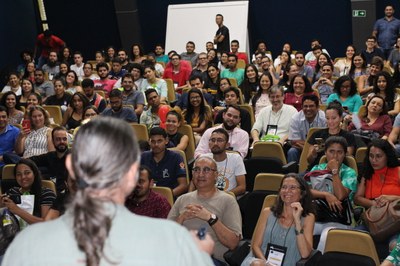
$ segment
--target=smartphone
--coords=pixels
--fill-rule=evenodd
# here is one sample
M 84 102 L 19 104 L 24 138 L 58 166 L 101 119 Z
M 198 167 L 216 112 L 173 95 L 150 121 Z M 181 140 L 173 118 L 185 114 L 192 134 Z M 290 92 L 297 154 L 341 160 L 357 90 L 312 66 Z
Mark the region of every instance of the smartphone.
M 318 149 L 321 150 L 323 150 L 325 145 L 325 142 L 323 138 L 315 138 L 316 142 L 317 146 L 318 144 Z
M 31 124 L 29 119 L 24 119 L 22 122 L 22 127 L 25 129 L 29 129 L 30 131 L 31 127 Z
M 21 204 L 21 195 L 15 194 L 8 194 L 8 197 L 16 204 Z

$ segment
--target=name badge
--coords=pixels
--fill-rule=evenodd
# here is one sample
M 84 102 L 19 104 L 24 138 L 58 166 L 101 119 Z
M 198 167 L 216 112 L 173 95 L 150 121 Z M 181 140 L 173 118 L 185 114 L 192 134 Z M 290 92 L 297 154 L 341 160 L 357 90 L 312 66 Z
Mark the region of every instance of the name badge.
M 279 266 L 283 265 L 284 259 L 287 251 L 287 247 L 276 245 L 269 243 L 267 246 L 267 248 L 265 256 L 267 260 L 267 263 L 271 264 L 269 265 Z
M 277 125 L 267 125 L 267 130 L 266 135 L 276 135 L 278 127 Z

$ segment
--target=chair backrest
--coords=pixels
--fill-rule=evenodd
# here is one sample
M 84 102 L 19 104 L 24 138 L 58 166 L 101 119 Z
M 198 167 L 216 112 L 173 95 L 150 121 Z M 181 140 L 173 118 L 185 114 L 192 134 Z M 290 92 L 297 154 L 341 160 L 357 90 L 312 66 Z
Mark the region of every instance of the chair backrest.
M 310 144 L 308 142 L 309 138 L 311 137 L 313 133 L 319 130 L 323 129 L 324 128 L 314 127 L 312 128 L 310 128 L 307 134 L 307 138 L 304 145 L 303 150 L 302 150 L 299 162 L 299 173 L 303 173 L 307 168 L 308 167 L 307 156 L 310 148 Z
M 191 126 L 186 124 L 182 124 L 178 129 L 178 132 L 189 137 L 189 142 L 187 147 L 185 151 L 188 162 L 190 163 L 194 160 L 195 148 L 196 150 L 194 134 Z
M 50 118 L 53 118 L 55 124 L 61 125 L 62 123 L 62 116 L 61 107 L 57 105 L 46 105 L 42 107 L 49 113 Z
M 239 107 L 248 111 L 250 116 L 251 123 L 251 127 L 253 127 L 255 121 L 255 117 L 253 107 L 251 105 L 247 104 L 239 104 Z
M 41 181 L 42 187 L 50 189 L 56 194 L 57 194 L 56 187 L 54 182 L 50 180 L 43 180 Z
M 5 179 L 15 179 L 14 172 L 14 170 L 15 164 L 7 164 L 6 166 L 5 164 L 2 170 L 2 177 L 3 181 Z
M 366 232 L 354 230 L 338 229 L 331 229 L 328 233 L 324 252 L 340 252 L 353 254 L 365 256 L 370 257 L 375 261 L 376 265 L 380 265 L 379 259 L 377 253 L 374 243 L 370 235 Z
M 174 83 L 172 79 L 163 79 L 165 80 L 167 84 L 167 88 L 168 92 L 167 95 L 169 103 L 170 102 L 175 101 L 176 96 L 175 95 L 175 90 Z
M 148 129 L 147 129 L 146 125 L 142 124 L 130 123 L 131 126 L 134 130 L 139 141 L 140 140 L 148 141 L 149 139 Z
M 262 209 L 269 207 L 271 207 L 275 204 L 276 198 L 277 200 L 278 195 L 267 195 L 264 200 L 263 204 Z
M 168 203 L 172 206 L 174 203 L 173 194 L 171 188 L 167 187 L 157 186 L 153 187 L 152 188 L 153 191 L 158 193 L 162 195 L 167 199 Z
M 255 178 L 259 173 L 283 173 L 283 169 L 282 168 L 283 164 L 281 160 L 274 157 L 252 157 L 244 161 L 246 172 L 246 191 L 250 191 L 249 192 L 253 191 Z
M 281 160 L 283 164 L 287 164 L 287 161 L 281 144 L 277 142 L 263 142 L 259 141 L 261 142 L 256 142 L 253 146 L 253 150 L 251 156 L 252 157 L 273 157 L 277 158 Z
M 283 174 L 262 173 L 261 173 L 256 176 L 254 184 L 254 189 L 252 190 L 266 190 L 279 192 L 280 185 L 284 176 Z
M 364 161 L 367 154 L 366 155 L 367 151 L 367 147 L 361 147 L 359 148 L 358 148 L 355 155 L 355 159 L 357 164 L 362 164 Z
M 176 148 L 167 148 L 170 150 L 178 153 L 183 158 L 185 166 L 187 182 L 188 186 L 190 182 L 190 176 L 189 172 L 188 163 L 185 152 Z
M 104 98 L 105 99 L 106 99 L 106 95 L 104 91 L 102 90 L 94 90 L 94 92 L 98 94 Z
M 246 65 L 245 60 L 242 59 L 238 59 L 237 66 L 237 68 L 244 69 Z
M 236 79 L 234 78 L 228 78 L 230 82 L 231 86 L 238 88 L 238 84 Z
M 347 163 L 345 164 L 355 170 L 356 174 L 357 175 L 358 175 L 358 171 L 357 164 L 353 156 L 346 156 L 345 158 Z M 319 163 L 321 164 L 322 163 L 326 163 L 327 161 L 326 155 L 322 156 Z

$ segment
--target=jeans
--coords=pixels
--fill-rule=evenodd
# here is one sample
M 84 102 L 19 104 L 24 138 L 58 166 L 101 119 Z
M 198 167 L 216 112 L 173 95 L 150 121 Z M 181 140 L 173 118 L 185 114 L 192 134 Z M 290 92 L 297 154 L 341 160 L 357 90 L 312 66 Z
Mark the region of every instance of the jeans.
M 289 164 L 291 162 L 294 161 L 298 163 L 300 158 L 301 152 L 301 150 L 294 147 L 292 147 L 288 150 L 287 155 L 287 160 Z

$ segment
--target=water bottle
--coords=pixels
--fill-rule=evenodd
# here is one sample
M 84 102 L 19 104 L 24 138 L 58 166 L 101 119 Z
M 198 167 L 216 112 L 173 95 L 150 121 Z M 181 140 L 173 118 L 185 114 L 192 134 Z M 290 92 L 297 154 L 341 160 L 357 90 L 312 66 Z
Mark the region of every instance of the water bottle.
M 3 227 L 5 227 L 12 224 L 12 220 L 11 215 L 8 209 L 5 209 L 3 214 L 3 218 L 2 223 L 3 221 Z

